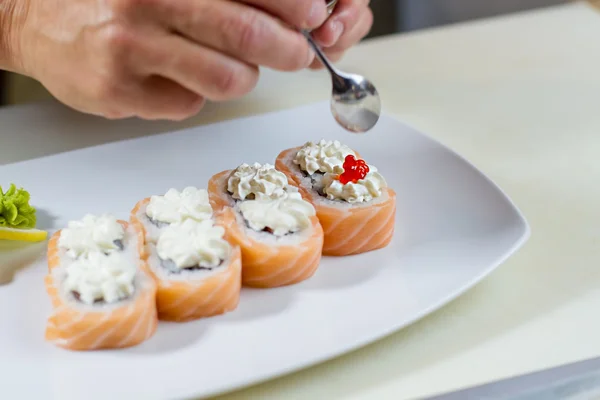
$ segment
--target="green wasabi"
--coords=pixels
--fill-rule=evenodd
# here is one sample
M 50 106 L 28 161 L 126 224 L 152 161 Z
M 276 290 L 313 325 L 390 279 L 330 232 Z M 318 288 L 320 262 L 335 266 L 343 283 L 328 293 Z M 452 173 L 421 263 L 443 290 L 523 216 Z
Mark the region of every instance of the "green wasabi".
M 12 183 L 10 187 L 5 193 L 0 185 L 0 227 L 16 228 L 21 229 L 27 229 L 34 228 L 36 224 L 36 209 L 29 204 L 30 198 L 30 194 L 23 189 L 19 189 Z

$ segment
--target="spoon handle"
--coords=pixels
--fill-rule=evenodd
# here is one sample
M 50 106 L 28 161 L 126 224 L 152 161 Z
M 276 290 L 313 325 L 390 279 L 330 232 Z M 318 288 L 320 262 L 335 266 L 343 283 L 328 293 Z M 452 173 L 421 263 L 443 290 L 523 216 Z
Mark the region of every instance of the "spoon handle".
M 303 35 L 305 36 L 308 42 L 311 46 L 319 59 L 328 70 L 334 75 L 338 75 L 338 72 L 329 61 L 322 52 L 320 48 L 314 41 L 309 31 L 305 30 L 302 30 Z

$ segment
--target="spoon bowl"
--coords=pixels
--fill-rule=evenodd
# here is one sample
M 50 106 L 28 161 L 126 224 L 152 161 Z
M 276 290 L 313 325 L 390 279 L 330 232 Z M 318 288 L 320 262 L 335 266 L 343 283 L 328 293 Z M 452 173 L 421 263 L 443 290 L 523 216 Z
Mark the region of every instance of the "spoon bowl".
M 381 113 L 381 103 L 379 95 L 374 85 L 364 77 L 356 74 L 351 74 L 343 72 L 334 67 L 325 56 L 308 31 L 303 31 L 304 35 L 320 60 L 330 73 L 332 81 L 331 111 L 336 121 L 344 128 L 350 132 L 355 133 L 365 133 L 373 128 L 378 121 Z
M 331 78 L 333 85 L 331 103 L 331 111 L 334 117 L 339 124 L 352 133 L 365 133 L 374 127 L 379 119 L 381 111 L 381 103 L 379 95 L 375 87 L 370 81 L 359 75 L 353 74 L 345 74 L 340 72 Z

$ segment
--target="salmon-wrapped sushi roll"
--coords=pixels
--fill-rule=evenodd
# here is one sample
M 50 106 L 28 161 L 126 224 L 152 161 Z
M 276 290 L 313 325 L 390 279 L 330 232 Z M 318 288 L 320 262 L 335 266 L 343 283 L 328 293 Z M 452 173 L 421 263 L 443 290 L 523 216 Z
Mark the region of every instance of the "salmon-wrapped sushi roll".
M 158 284 L 157 305 L 159 319 L 177 322 L 183 322 L 216 315 L 234 310 L 238 305 L 241 287 L 241 257 L 239 247 L 230 245 L 224 238 L 224 228 L 216 224 L 206 190 L 193 187 L 187 187 L 180 192 L 175 189 L 170 189 L 163 195 L 155 195 L 138 202 L 132 210 L 130 220 L 138 233 L 139 241 L 143 244 L 139 248 L 141 258 L 145 260 L 146 269 L 152 274 Z
M 323 243 L 323 231 L 319 223 L 314 207 L 308 202 L 304 200 L 295 186 L 289 185 L 285 175 L 269 164 L 261 165 L 257 163 L 253 165 L 243 164 L 236 169 L 220 172 L 210 179 L 208 189 L 210 200 L 214 210 L 219 213 L 229 241 L 240 246 L 242 253 L 242 282 L 244 286 L 267 288 L 289 285 L 301 282 L 313 276 L 320 263 Z
M 241 255 L 239 247 L 231 244 L 224 239 L 225 230 L 211 219 L 199 222 L 192 219 L 187 219 L 180 223 L 175 223 L 161 229 L 156 243 L 150 242 L 146 244 L 147 254 L 146 267 L 153 275 L 158 285 L 157 300 L 158 316 L 160 320 L 183 322 L 217 315 L 232 311 L 238 307 L 241 287 Z
M 308 142 L 303 146 L 282 151 L 277 157 L 275 166 L 298 186 L 304 198 L 310 201 L 316 209 L 317 215 L 324 231 L 323 255 L 342 256 L 363 253 L 382 248 L 389 244 L 394 233 L 396 205 L 396 195 L 376 168 L 362 160 L 355 151 L 337 141 L 328 141 L 322 140 L 316 143 Z
M 122 250 L 105 253 L 101 251 L 92 251 L 82 252 L 78 258 L 61 257 L 58 264 L 54 264 L 45 279 L 46 290 L 52 302 L 53 311 L 48 319 L 45 335 L 46 340 L 60 347 L 72 350 L 89 350 L 112 349 L 135 346 L 150 338 L 155 332 L 157 325 L 156 298 L 156 286 L 152 278 L 141 269 L 136 246 L 125 244 Z M 95 246 L 96 242 L 89 242 L 91 249 Z M 128 228 L 125 222 L 124 229 Z
M 57 231 L 53 234 L 48 243 L 48 266 L 49 270 L 70 261 L 88 257 L 90 253 L 98 252 L 107 255 L 117 252 L 124 252 L 129 245 L 137 246 L 137 232 L 130 227 L 126 221 L 119 220 L 110 214 L 97 215 L 87 214 L 80 220 L 69 221 L 67 227 Z

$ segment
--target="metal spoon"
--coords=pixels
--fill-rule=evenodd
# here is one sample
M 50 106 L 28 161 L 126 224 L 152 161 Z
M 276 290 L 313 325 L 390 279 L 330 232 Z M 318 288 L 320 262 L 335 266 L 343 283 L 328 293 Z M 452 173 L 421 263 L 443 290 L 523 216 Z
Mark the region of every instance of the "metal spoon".
M 330 73 L 332 78 L 332 87 L 331 112 L 338 123 L 347 130 L 353 133 L 364 133 L 373 128 L 379 119 L 381 111 L 381 104 L 379 95 L 373 84 L 368 80 L 362 76 L 343 72 L 335 68 L 324 55 L 319 47 L 314 41 L 309 31 L 304 30 L 302 32 L 314 50 L 317 56 Z

